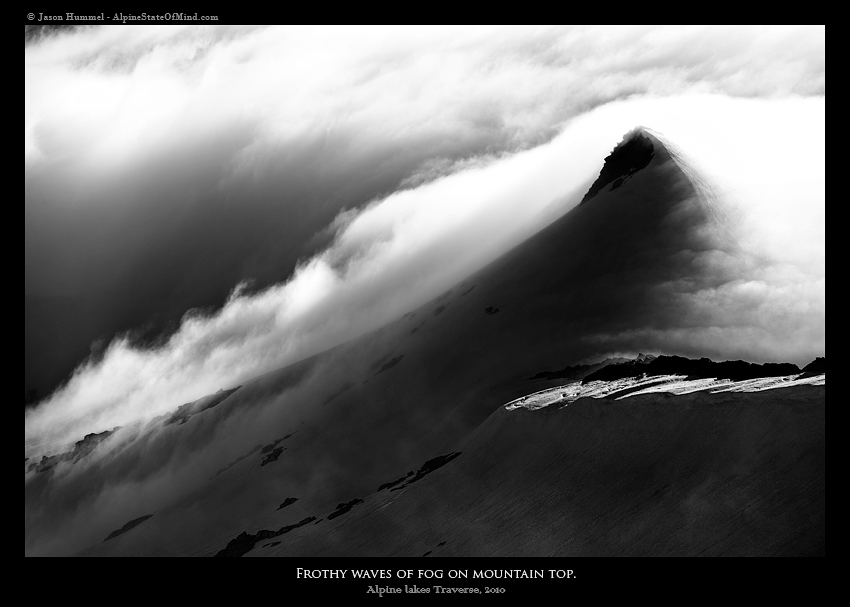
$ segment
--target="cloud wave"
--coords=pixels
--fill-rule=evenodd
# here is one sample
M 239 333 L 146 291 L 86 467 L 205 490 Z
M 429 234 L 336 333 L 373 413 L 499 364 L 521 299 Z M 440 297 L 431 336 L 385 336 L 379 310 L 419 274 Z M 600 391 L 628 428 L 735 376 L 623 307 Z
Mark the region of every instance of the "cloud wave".
M 317 353 L 392 320 L 447 288 L 558 217 L 576 203 L 616 141 L 637 123 L 652 127 L 680 147 L 710 179 L 734 220 L 740 255 L 712 258 L 708 263 L 742 271 L 741 282 L 685 296 L 711 332 L 665 327 L 670 343 L 706 341 L 706 347 L 722 349 L 731 336 L 757 335 L 763 356 L 824 348 L 824 79 L 823 28 L 517 28 L 373 30 L 148 26 L 92 29 L 46 39 L 26 49 L 25 152 L 27 199 L 27 293 L 89 293 L 95 310 L 130 304 L 139 285 L 125 276 L 142 266 L 140 285 L 154 291 L 161 274 L 173 277 L 165 292 L 172 308 L 184 314 L 194 291 L 230 292 L 218 312 L 186 314 L 176 330 L 158 348 L 138 348 L 127 334 L 113 339 L 101 356 L 78 367 L 67 384 L 25 415 L 25 440 L 30 447 L 76 439 L 84 433 L 155 416 L 191 400 Z M 238 261 L 234 267 L 216 259 L 219 248 Z M 256 293 L 240 282 L 258 276 L 262 288 Z M 787 337 L 789 326 L 798 328 L 793 344 Z

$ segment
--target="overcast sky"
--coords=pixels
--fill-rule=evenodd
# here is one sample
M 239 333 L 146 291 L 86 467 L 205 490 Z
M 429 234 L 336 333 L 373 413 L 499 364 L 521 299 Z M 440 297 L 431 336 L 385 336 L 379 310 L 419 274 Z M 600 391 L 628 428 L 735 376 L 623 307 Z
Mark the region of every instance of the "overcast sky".
M 731 210 L 749 262 L 718 260 L 741 268 L 742 279 L 694 297 L 694 309 L 713 318 L 720 332 L 700 339 L 731 340 L 722 327 L 727 314 L 759 336 L 756 356 L 799 362 L 824 348 L 825 27 L 702 27 L 316 28 L 145 25 L 86 27 L 32 40 L 25 47 L 25 393 L 45 402 L 26 416 L 27 439 L 103 408 L 121 407 L 120 420 L 155 414 L 318 352 L 399 316 L 450 286 L 569 209 L 597 175 L 603 159 L 625 132 L 639 123 L 661 132 L 693 160 Z

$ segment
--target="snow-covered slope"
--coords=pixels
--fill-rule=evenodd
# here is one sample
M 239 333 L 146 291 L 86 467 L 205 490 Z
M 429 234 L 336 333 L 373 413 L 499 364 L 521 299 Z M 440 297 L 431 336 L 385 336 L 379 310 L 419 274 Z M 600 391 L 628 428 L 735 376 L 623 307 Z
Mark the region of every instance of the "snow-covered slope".
M 506 410 L 522 409 L 533 410 L 554 405 L 565 406 L 581 398 L 612 398 L 618 400 L 643 394 L 664 393 L 679 395 L 703 391 L 711 393 L 730 392 L 753 392 L 804 385 L 825 386 L 825 373 L 813 376 L 806 376 L 802 374 L 750 379 L 737 381 L 716 378 L 690 379 L 683 375 L 665 375 L 633 377 L 608 381 L 574 382 L 540 391 L 518 398 L 505 405 Z

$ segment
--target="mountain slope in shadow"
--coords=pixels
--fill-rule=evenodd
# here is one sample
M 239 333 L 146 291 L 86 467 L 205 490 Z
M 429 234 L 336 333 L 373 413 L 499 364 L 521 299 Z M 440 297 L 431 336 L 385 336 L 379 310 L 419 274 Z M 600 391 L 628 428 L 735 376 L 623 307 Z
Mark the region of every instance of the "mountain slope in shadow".
M 632 329 L 643 327 L 688 329 L 690 318 L 683 299 L 670 297 L 670 285 L 698 291 L 737 277 L 707 271 L 699 256 L 717 247 L 710 209 L 660 140 L 645 128 L 632 131 L 605 161 L 613 165 L 592 197 L 514 249 L 438 297 L 383 328 L 244 385 L 213 407 L 196 411 L 182 423 L 160 424 L 115 435 L 110 454 L 92 460 L 59 487 L 45 474 L 26 482 L 26 554 L 71 553 L 90 546 L 83 554 L 214 555 L 243 533 L 238 553 L 264 530 L 279 530 L 334 511 L 335 506 L 366 500 L 341 516 L 292 527 L 274 548 L 282 550 L 308 535 L 329 554 L 348 552 L 345 542 L 336 547 L 319 539 L 370 511 L 368 498 L 376 489 L 444 454 L 465 453 L 404 490 L 383 492 L 381 499 L 396 500 L 463 464 L 467 452 L 458 446 L 502 405 L 531 391 L 529 378 L 541 371 L 621 352 L 661 351 L 657 344 L 636 338 Z M 256 447 L 297 431 L 287 442 L 286 454 L 265 465 Z M 102 544 L 101 538 L 124 522 L 155 510 L 158 514 L 136 529 Z M 506 522 L 487 518 L 472 530 L 501 538 Z M 387 531 L 406 523 L 388 506 L 382 519 Z M 280 495 L 299 495 L 299 501 L 279 511 Z M 556 377 L 535 380 L 552 386 Z M 120 492 L 124 500 L 109 499 Z
M 825 391 L 823 386 L 802 386 L 755 393 L 696 393 L 684 395 L 657 394 L 638 396 L 622 402 L 585 398 L 560 409 L 496 411 L 462 444 L 463 457 L 392 500 L 379 493 L 371 496 L 346 525 L 307 530 L 277 546 L 253 551 L 249 556 L 283 556 L 323 554 L 417 556 L 430 549 L 433 556 L 825 556 Z

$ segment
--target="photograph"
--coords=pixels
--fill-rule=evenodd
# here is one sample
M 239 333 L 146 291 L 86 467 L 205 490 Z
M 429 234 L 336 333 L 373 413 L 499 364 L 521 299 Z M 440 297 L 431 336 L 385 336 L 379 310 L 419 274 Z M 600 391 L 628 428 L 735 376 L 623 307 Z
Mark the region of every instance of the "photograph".
M 593 557 L 825 557 L 825 25 L 358 26 L 237 25 L 210 10 L 205 13 L 28 13 L 25 32 L 25 557 L 288 557 L 283 576 L 297 588 L 350 588 L 349 599 L 396 594 L 498 593 L 513 601 L 535 588 L 574 587 L 601 573 Z M 669 566 L 699 574 L 684 558 Z

